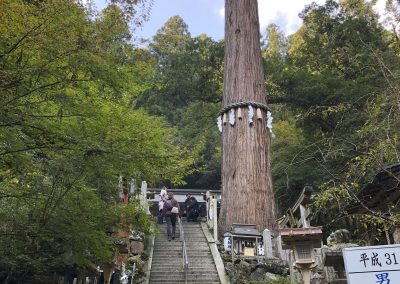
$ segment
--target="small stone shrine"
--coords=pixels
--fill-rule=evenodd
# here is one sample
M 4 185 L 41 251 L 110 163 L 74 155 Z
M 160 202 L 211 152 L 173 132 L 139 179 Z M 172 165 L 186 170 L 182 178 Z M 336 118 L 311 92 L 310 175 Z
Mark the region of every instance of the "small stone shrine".
M 255 224 L 232 224 L 232 228 L 230 232 L 224 235 L 224 243 L 225 249 L 231 251 L 232 259 L 233 263 L 235 255 L 239 257 L 239 256 L 252 257 L 256 256 L 258 260 L 260 253 L 260 245 L 262 245 L 262 235 L 257 229 Z

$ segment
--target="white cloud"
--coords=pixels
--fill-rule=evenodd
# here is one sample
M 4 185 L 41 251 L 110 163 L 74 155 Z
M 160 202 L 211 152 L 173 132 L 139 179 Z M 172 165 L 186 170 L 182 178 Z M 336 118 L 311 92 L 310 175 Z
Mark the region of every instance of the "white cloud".
M 260 24 L 260 28 L 262 33 L 269 24 L 274 23 L 278 25 L 283 32 L 287 35 L 294 33 L 301 25 L 301 20 L 298 15 L 302 11 L 306 5 L 316 2 L 317 4 L 322 5 L 325 3 L 325 0 L 278 0 L 280 1 L 272 0 L 258 0 L 259 12 Z M 385 0 L 379 0 L 375 8 L 382 16 L 385 4 Z M 219 16 L 223 19 L 225 15 L 225 10 L 222 6 L 219 10 Z
M 294 33 L 301 25 L 301 20 L 297 15 L 304 9 L 305 5 L 309 4 L 313 2 L 312 0 L 281 0 L 277 1 L 271 0 L 258 0 L 259 7 L 259 11 L 260 25 L 261 31 L 264 31 L 266 26 L 272 23 L 279 25 L 281 30 L 287 35 Z M 324 4 L 326 0 L 313 0 L 318 4 Z
M 225 8 L 224 7 L 220 7 L 222 8 L 218 9 L 218 14 L 222 20 L 224 19 L 225 15 Z

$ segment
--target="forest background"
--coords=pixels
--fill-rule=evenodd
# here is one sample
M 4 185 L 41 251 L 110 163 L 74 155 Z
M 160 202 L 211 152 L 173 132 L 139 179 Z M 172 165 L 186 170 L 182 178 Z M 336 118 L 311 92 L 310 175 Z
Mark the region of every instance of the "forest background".
M 118 206 L 118 179 L 120 175 L 146 181 L 154 187 L 164 184 L 170 187 L 220 189 L 221 143 L 215 117 L 222 106 L 224 41 L 216 41 L 204 34 L 192 38 L 185 23 L 179 15 L 169 19 L 147 43 L 146 48 L 132 41 L 136 26 L 143 25 L 151 13 L 151 1 L 113 1 L 99 14 L 78 2 L 57 0 L 51 1 L 5 0 L 0 3 L 0 229 L 0 277 L 13 277 L 22 281 L 27 278 L 45 282 L 53 271 L 61 272 L 68 267 L 81 271 L 93 269 L 96 264 L 112 259 L 114 255 L 113 238 L 109 232 L 120 228 L 120 215 L 126 216 L 126 223 L 148 234 L 150 221 L 135 202 L 125 207 Z M 371 233 L 371 224 L 382 233 L 399 223 L 395 207 L 387 215 L 370 210 L 368 216 L 346 216 L 344 208 L 356 200 L 356 194 L 380 170 L 391 164 L 400 162 L 399 152 L 400 112 L 399 71 L 400 41 L 399 36 L 400 0 L 387 0 L 386 15 L 379 15 L 372 9 L 374 1 L 344 0 L 307 5 L 300 15 L 304 22 L 297 32 L 286 37 L 274 23 L 267 27 L 261 37 L 267 101 L 274 117 L 272 147 L 272 169 L 275 197 L 280 216 L 296 200 L 304 185 L 311 184 L 318 194 L 314 201 L 315 213 L 314 224 L 323 224 L 326 232 L 347 226 L 355 239 L 361 240 Z M 374 236 L 379 244 L 382 235 Z

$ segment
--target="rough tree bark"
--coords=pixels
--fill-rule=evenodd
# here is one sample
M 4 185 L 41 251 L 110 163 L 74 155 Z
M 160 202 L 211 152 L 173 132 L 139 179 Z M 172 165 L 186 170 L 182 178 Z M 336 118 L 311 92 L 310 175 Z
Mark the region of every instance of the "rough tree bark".
M 271 230 L 275 228 L 275 210 L 270 167 L 270 135 L 266 125 L 266 113 L 262 110 L 263 120 L 258 120 L 254 108 L 254 122 L 250 126 L 248 116 L 248 107 L 242 108 L 243 118 L 239 120 L 235 109 L 236 122 L 234 126 L 227 124 L 223 126 L 222 136 L 223 144 L 222 167 L 222 203 L 220 223 L 222 233 L 229 231 L 233 223 L 248 224 L 256 224 L 259 229 L 267 228 Z M 242 101 L 251 101 L 266 104 L 266 95 L 264 85 L 264 77 L 260 45 L 260 38 L 257 0 L 225 0 L 225 58 L 223 106 Z

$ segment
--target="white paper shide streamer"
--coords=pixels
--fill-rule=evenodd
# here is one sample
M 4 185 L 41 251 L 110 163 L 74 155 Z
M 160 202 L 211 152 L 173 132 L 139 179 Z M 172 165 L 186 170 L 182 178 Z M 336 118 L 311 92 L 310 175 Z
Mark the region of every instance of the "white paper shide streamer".
M 250 104 L 248 107 L 248 115 L 249 123 L 251 124 L 253 123 L 254 111 L 252 106 Z
M 272 138 L 275 138 L 275 134 L 272 131 L 272 123 L 273 119 L 272 114 L 270 111 L 267 111 L 267 122 L 266 126 L 269 130 L 269 131 L 271 134 Z
M 272 114 L 270 111 L 267 111 L 267 125 L 266 123 L 267 129 L 268 127 L 270 131 L 272 134 L 272 123 L 273 119 Z
M 229 119 L 229 124 L 233 126 L 235 123 L 235 112 L 233 108 L 231 110 L 230 108 Z
M 220 132 L 222 133 L 222 117 L 220 116 L 218 116 L 217 121 L 217 125 Z

